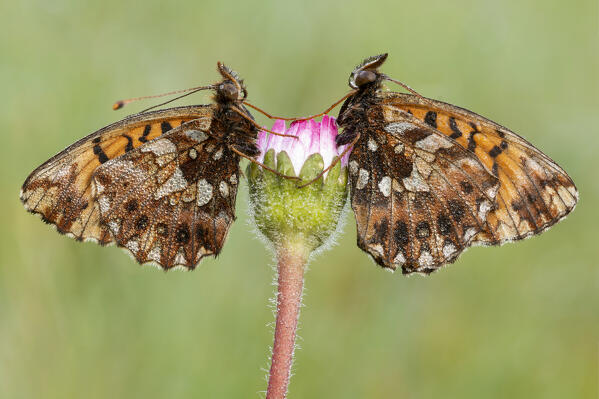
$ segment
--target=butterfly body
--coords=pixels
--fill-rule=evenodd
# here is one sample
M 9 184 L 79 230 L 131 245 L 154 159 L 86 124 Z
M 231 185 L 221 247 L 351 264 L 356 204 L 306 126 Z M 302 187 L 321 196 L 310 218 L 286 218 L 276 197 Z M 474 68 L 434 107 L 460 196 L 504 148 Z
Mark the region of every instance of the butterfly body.
M 382 55 L 365 60 L 350 76 L 350 85 L 357 91 L 343 103 L 337 122 L 344 131 L 336 138 L 339 145 L 355 142 L 349 161 L 352 207 L 356 217 L 359 247 L 367 252 L 382 266 L 394 269 L 401 267 L 404 273 L 430 273 L 444 264 L 454 262 L 462 251 L 473 244 L 492 245 L 525 238 L 543 231 L 567 215 L 576 205 L 578 194 L 573 182 L 557 164 L 525 140 L 508 129 L 465 109 L 417 95 L 384 91 L 382 85 L 386 77 L 377 70 L 387 56 Z
M 229 228 L 235 217 L 235 203 L 238 184 L 240 153 L 252 158 L 259 152 L 255 143 L 258 129 L 249 121 L 252 117 L 241 104 L 247 93 L 241 81 L 233 71 L 219 63 L 218 69 L 224 80 L 215 86 L 214 104 L 174 108 L 137 114 L 110 125 L 78 141 L 40 166 L 26 179 L 21 192 L 21 199 L 27 210 L 40 215 L 45 222 L 55 225 L 58 231 L 80 240 L 90 240 L 105 244 L 113 243 L 127 249 L 140 263 L 153 262 L 167 269 L 177 266 L 193 269 L 203 256 L 219 254 Z

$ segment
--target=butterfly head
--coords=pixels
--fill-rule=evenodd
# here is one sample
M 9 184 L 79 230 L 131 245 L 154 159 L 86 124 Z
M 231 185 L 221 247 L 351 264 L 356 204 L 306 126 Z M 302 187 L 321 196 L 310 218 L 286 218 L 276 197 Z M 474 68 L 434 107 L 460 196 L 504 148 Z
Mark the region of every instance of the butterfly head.
M 247 96 L 247 91 L 243 83 L 243 81 L 236 72 L 218 61 L 217 68 L 223 79 L 221 82 L 215 85 L 216 95 L 216 102 L 232 102 L 243 101 Z
M 354 70 L 350 75 L 349 82 L 350 87 L 354 89 L 360 89 L 372 83 L 382 81 L 382 75 L 378 72 L 378 68 L 383 64 L 389 54 L 385 53 L 379 55 L 373 56 L 366 59 L 359 65 Z

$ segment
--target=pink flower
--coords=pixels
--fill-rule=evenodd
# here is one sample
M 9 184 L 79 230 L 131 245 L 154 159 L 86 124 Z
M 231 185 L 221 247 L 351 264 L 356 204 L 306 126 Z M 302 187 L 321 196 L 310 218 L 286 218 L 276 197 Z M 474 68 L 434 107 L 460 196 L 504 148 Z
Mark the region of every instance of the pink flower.
M 278 133 L 297 136 L 298 140 L 292 137 L 283 137 L 269 134 L 265 131 L 260 131 L 258 135 L 257 144 L 261 152 L 258 161 L 263 162 L 266 152 L 271 149 L 274 149 L 275 153 L 285 151 L 291 160 L 296 176 L 299 175 L 301 168 L 309 156 L 316 153 L 320 153 L 323 159 L 325 168 L 329 166 L 334 158 L 342 154 L 347 145 L 337 147 L 335 141 L 338 131 L 335 118 L 325 115 L 320 123 L 313 120 L 297 121 L 292 122 L 288 130 L 284 120 L 276 120 L 271 130 Z M 341 160 L 342 168 L 347 166 L 350 151 L 348 151 Z

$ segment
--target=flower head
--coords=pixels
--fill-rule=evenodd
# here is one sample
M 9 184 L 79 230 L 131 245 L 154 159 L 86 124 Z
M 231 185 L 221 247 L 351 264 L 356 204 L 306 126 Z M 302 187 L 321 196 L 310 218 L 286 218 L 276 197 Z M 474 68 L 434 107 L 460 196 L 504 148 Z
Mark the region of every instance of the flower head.
M 314 120 L 297 121 L 293 122 L 287 130 L 284 120 L 277 120 L 274 124 L 271 130 L 275 132 L 288 135 L 296 136 L 299 138 L 278 136 L 270 134 L 263 130 L 259 133 L 257 143 L 261 151 L 259 161 L 263 163 L 266 153 L 272 148 L 276 154 L 285 151 L 293 165 L 294 175 L 298 176 L 302 167 L 311 154 L 320 154 L 325 166 L 329 166 L 333 162 L 334 158 L 342 154 L 346 146 L 337 147 L 335 140 L 338 132 L 336 124 L 335 118 L 325 115 L 320 123 Z M 341 158 L 341 166 L 346 167 L 348 162 L 349 152 Z
M 278 119 L 272 128 L 274 132 L 298 137 L 282 137 L 260 131 L 257 143 L 261 151 L 258 161 L 284 175 L 300 177 L 303 183 L 308 182 L 320 175 L 327 166 L 335 165 L 316 181 L 304 187 L 298 187 L 298 182 L 275 174 L 252 163 L 248 168 L 248 179 L 250 191 L 250 209 L 258 230 L 277 248 L 288 245 L 290 241 L 302 246 L 309 253 L 320 247 L 329 240 L 338 227 L 339 220 L 347 198 L 347 165 L 349 153 L 336 162 L 346 147 L 337 147 L 335 140 L 337 129 L 335 119 L 326 115 L 321 122 L 310 120 L 293 122 L 287 130 L 284 121 Z

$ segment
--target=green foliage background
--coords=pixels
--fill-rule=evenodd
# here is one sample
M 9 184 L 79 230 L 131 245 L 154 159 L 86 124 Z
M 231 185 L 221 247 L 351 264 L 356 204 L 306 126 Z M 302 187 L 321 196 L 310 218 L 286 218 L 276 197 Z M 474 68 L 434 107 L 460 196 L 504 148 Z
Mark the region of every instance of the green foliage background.
M 453 265 L 428 278 L 393 275 L 380 269 L 356 247 L 354 220 L 350 214 L 338 245 L 315 260 L 307 273 L 305 302 L 290 398 L 595 398 L 597 394 L 599 340 L 597 212 L 599 189 L 597 175 L 598 131 L 599 3 L 593 0 L 557 1 L 377 1 L 233 2 L 215 1 L 161 2 L 98 1 L 2 1 L 0 49 L 0 219 L 0 398 L 260 398 L 271 342 L 273 260 L 247 224 L 247 189 L 244 182 L 238 200 L 238 219 L 220 258 L 207 260 L 193 273 L 141 269 L 119 249 L 79 243 L 57 234 L 23 209 L 17 197 L 20 185 L 31 170 L 62 148 L 94 130 L 148 105 L 140 104 L 116 113 L 109 105 L 118 98 L 170 91 L 216 80 L 215 61 L 223 60 L 246 77 L 251 101 L 276 114 L 294 116 L 318 112 L 346 92 L 348 72 L 364 57 L 388 50 L 390 56 L 383 70 L 429 96 L 469 108 L 519 132 L 561 164 L 574 177 L 582 197 L 573 215 L 541 236 L 501 248 L 471 248 Z M 197 103 L 209 101 L 203 94 L 189 100 Z

